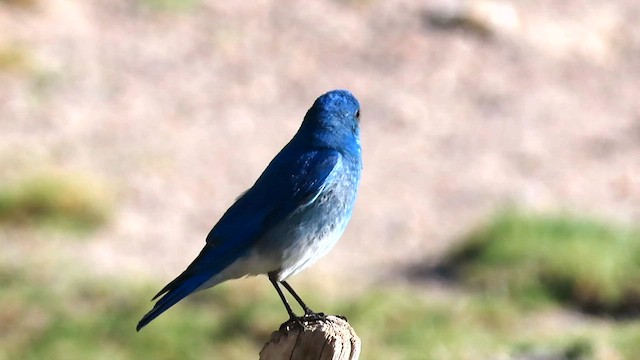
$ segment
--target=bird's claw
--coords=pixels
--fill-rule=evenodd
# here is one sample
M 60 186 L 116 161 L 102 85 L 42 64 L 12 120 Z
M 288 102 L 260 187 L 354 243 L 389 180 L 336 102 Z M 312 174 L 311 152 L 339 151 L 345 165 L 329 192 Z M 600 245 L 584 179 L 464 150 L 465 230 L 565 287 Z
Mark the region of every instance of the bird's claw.
M 316 313 L 312 311 L 307 311 L 301 318 L 302 321 L 308 322 L 319 321 L 323 322 L 327 320 L 327 316 L 323 313 L 322 312 L 318 313 Z
M 311 311 L 307 311 L 304 315 L 300 316 L 293 316 L 288 320 L 281 325 L 279 330 L 282 332 L 287 332 L 292 330 L 295 328 L 304 329 L 305 324 L 311 322 L 316 322 L 318 321 L 323 322 L 327 321 L 327 315 L 322 312 L 318 313 Z

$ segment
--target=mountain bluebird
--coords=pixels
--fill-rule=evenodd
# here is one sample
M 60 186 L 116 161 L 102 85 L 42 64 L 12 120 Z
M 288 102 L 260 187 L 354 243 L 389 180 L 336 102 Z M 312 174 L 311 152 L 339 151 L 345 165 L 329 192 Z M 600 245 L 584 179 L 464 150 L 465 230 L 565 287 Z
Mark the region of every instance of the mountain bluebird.
M 300 128 L 287 145 L 277 154 L 251 188 L 238 198 L 208 234 L 204 248 L 186 270 L 162 289 L 152 300 L 162 296 L 137 325 L 138 331 L 166 310 L 191 293 L 217 285 L 227 280 L 262 274 L 266 274 L 278 293 L 292 321 L 323 316 L 311 310 L 285 280 L 315 262 L 332 248 L 344 231 L 351 216 L 360 180 L 362 167 L 359 125 L 360 106 L 356 98 L 347 90 L 333 90 L 319 97 L 307 112 Z M 305 313 L 303 317 L 296 317 L 279 286 L 283 285 L 301 306 Z

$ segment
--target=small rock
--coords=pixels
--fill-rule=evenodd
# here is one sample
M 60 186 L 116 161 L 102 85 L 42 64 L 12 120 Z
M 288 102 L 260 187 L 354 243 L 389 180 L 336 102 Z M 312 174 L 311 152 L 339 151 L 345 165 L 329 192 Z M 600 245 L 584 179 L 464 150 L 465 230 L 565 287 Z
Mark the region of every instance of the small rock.
M 520 26 L 520 18 L 518 13 L 514 6 L 509 3 L 500 1 L 478 0 L 471 0 L 469 1 L 458 1 L 444 4 L 426 11 L 425 18 L 429 25 L 436 28 L 447 29 L 461 29 L 474 32 L 479 35 L 487 37 L 494 36 L 501 33 L 507 33 L 512 32 Z

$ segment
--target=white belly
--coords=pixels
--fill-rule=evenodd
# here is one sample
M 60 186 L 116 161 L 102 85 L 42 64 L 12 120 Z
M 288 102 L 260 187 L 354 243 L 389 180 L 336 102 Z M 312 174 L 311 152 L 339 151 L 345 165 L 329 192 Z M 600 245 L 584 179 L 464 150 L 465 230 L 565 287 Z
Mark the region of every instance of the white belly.
M 293 246 L 286 250 L 282 265 L 278 274 L 278 280 L 284 280 L 289 277 L 296 274 L 315 262 L 320 258 L 327 254 L 335 245 L 344 232 L 347 224 L 347 219 L 338 224 L 332 229 L 328 229 L 327 233 L 321 234 L 322 238 L 310 238 L 303 242 L 304 246 Z

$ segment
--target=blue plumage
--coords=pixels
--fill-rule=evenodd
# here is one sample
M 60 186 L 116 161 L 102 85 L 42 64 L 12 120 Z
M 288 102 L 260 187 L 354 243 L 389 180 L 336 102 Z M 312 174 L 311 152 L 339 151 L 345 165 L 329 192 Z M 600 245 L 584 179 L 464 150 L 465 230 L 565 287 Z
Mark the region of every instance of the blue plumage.
M 304 303 L 285 280 L 314 262 L 330 250 L 342 234 L 350 218 L 357 192 L 362 166 L 359 133 L 359 103 L 351 93 L 345 90 L 334 90 L 319 97 L 308 111 L 299 130 L 288 144 L 278 153 L 252 187 L 237 199 L 208 234 L 204 248 L 184 272 L 162 289 L 154 298 L 161 297 L 150 312 L 141 319 L 137 326 L 139 330 L 176 303 L 191 293 L 213 286 L 227 280 L 253 275 L 267 274 L 282 300 L 291 318 L 296 317 L 279 287 L 280 283 L 293 295 L 303 308 L 306 316 L 315 315 Z

